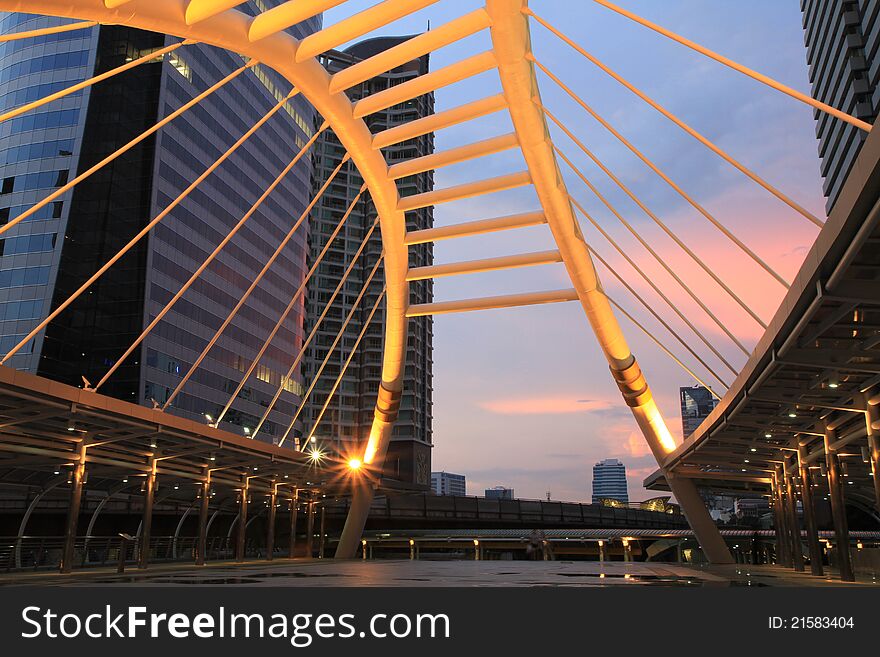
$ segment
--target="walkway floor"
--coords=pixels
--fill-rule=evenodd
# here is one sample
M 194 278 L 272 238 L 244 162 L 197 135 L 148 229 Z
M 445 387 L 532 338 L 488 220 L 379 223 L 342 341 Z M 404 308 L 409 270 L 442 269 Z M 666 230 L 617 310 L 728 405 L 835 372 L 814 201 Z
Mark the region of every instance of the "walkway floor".
M 199 568 L 188 564 L 157 565 L 143 572 L 133 568 L 120 575 L 113 569 L 84 569 L 67 576 L 49 572 L 26 572 L 0 575 L 0 585 L 9 586 L 132 585 L 139 586 L 218 585 L 282 586 L 287 587 L 341 586 L 423 587 L 520 586 L 626 586 L 639 585 L 664 586 L 842 586 L 832 574 L 821 578 L 774 566 L 692 566 L 668 563 L 561 561 L 536 562 L 520 561 L 485 561 L 375 560 L 371 561 L 285 560 L 272 562 L 254 561 L 239 563 L 223 562 Z M 849 586 L 880 586 L 880 578 L 868 576 Z

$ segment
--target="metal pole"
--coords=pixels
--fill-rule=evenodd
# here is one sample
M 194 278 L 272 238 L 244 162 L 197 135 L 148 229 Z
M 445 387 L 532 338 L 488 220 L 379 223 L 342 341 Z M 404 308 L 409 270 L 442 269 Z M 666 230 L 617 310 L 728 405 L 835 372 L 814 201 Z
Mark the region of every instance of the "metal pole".
M 322 559 L 324 558 L 325 538 L 325 507 L 322 503 L 321 507 L 320 520 L 319 549 L 318 558 Z
M 290 527 L 289 550 L 288 558 L 293 559 L 295 556 L 297 519 L 298 509 L 298 491 L 295 490 L 290 501 Z
M 829 491 L 832 509 L 836 543 L 841 581 L 855 581 L 849 549 L 849 538 L 844 495 L 841 483 L 841 477 L 837 452 L 833 449 L 833 445 L 836 440 L 836 434 L 833 429 L 825 428 L 824 443 Z
M 313 558 L 313 541 L 315 513 L 315 502 L 310 500 L 307 507 L 307 525 L 306 548 L 306 558 L 310 559 Z
M 870 469 L 873 482 L 875 497 L 875 506 L 878 512 L 880 512 L 880 432 L 872 427 L 874 422 L 880 422 L 880 406 L 873 405 L 866 403 L 866 420 L 868 439 L 868 447 L 870 455 Z
M 275 537 L 275 524 L 276 514 L 277 492 L 277 485 L 273 484 L 269 499 L 269 510 L 267 524 L 266 553 L 266 560 L 270 561 L 273 560 Z
M 786 484 L 786 505 L 791 542 L 794 570 L 798 572 L 803 572 L 805 568 L 804 562 L 800 528 L 797 513 L 793 459 L 793 455 L 785 455 L 783 470 Z
M 774 517 L 776 540 L 777 564 L 784 566 L 791 566 L 792 564 L 789 548 L 788 535 L 787 529 L 785 521 L 782 491 L 782 477 L 780 473 L 782 466 L 777 466 L 773 478 L 773 484 L 772 488 Z
M 207 530 L 209 506 L 210 494 L 210 470 L 207 470 L 204 478 L 201 484 L 201 492 L 198 529 L 198 534 L 195 564 L 200 566 L 205 565 L 207 548 Z
M 801 500 L 803 509 L 805 526 L 810 556 L 811 573 L 821 577 L 824 573 L 821 546 L 819 542 L 817 526 L 815 516 L 815 511 L 809 467 L 807 460 L 808 450 L 806 446 L 798 446 L 798 463 L 801 487 Z
M 243 561 L 245 557 L 245 544 L 247 523 L 248 503 L 248 494 L 249 478 L 245 476 L 242 484 L 239 503 L 239 518 L 237 530 L 235 557 L 237 561 Z
M 139 569 L 147 569 L 149 562 L 149 551 L 151 532 L 151 527 L 156 481 L 156 470 L 157 464 L 156 455 L 150 458 L 149 465 L 150 469 L 144 484 L 144 502 L 141 529 L 140 546 L 137 565 Z
M 77 530 L 78 519 L 80 512 L 86 460 L 86 443 L 84 437 L 78 448 L 78 459 L 73 468 L 71 482 L 71 492 L 66 523 L 64 543 L 59 569 L 61 573 L 71 573 L 75 551 L 75 542 Z

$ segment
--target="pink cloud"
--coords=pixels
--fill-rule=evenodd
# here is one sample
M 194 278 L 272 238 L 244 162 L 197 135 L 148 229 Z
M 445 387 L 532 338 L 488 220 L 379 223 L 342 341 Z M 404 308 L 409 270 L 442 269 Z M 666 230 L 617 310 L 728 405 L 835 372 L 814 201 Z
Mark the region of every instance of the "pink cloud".
M 481 408 L 492 413 L 504 415 L 564 414 L 592 412 L 609 408 L 609 401 L 589 399 L 579 399 L 575 397 L 544 397 L 542 398 L 529 398 L 501 399 L 482 402 L 478 404 Z

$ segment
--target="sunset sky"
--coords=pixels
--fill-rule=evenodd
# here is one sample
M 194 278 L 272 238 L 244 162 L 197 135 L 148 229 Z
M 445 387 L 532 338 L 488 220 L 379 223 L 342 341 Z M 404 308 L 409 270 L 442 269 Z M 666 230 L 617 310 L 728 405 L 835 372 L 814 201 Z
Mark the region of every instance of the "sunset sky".
M 653 496 L 640 483 L 656 467 L 628 409 L 622 402 L 579 304 L 570 303 L 436 317 L 434 327 L 434 469 L 466 474 L 469 495 L 495 485 L 513 486 L 518 497 L 589 500 L 592 464 L 616 456 L 627 465 L 631 500 Z M 819 217 L 825 217 L 812 111 L 794 100 L 688 50 L 588 0 L 533 0 L 530 7 L 657 101 Z M 532 25 L 534 55 L 788 280 L 792 278 L 819 229 L 677 128 L 539 25 Z M 629 187 L 768 323 L 785 290 L 743 254 L 547 78 L 539 76 L 543 101 Z M 808 94 L 809 90 L 798 1 L 619 0 L 622 6 Z M 565 136 L 553 129 L 556 143 L 751 350 L 762 330 Z M 712 323 L 571 171 L 561 164 L 571 193 L 738 368 L 747 357 Z M 561 264 L 439 280 L 434 287 L 437 301 L 571 286 Z M 681 439 L 678 387 L 696 383 L 624 317 L 619 318 L 674 435 Z M 546 225 L 436 245 L 436 263 L 542 250 L 554 247 Z M 540 208 L 532 190 L 507 192 L 436 207 L 437 226 Z M 585 237 L 729 383 L 733 377 L 584 220 Z M 437 188 L 525 169 L 521 158 L 508 152 L 438 171 Z M 479 6 L 479 2 L 445 0 L 387 28 L 385 34 L 406 34 L 424 30 L 429 19 L 434 27 Z M 510 123 L 499 114 L 436 135 L 439 150 L 511 131 Z M 437 111 L 501 91 L 496 72 L 491 72 L 437 92 Z M 688 365 L 700 366 L 596 263 L 607 293 L 652 328 Z M 478 35 L 431 55 L 434 70 L 490 47 L 486 35 Z M 346 2 L 346 13 L 373 2 Z M 336 21 L 341 14 L 330 11 L 325 20 Z

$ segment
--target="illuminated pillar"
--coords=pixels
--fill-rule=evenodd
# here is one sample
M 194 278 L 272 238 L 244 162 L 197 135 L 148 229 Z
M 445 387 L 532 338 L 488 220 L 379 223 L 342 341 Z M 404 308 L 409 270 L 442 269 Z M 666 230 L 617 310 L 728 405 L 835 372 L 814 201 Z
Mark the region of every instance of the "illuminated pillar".
M 207 529 L 210 494 L 210 470 L 207 468 L 201 485 L 200 504 L 198 526 L 198 539 L 196 553 L 195 565 L 204 565 L 206 561 L 207 543 Z
M 147 569 L 149 562 L 150 543 L 151 535 L 151 528 L 156 482 L 156 477 L 157 461 L 154 455 L 149 462 L 149 470 L 144 483 L 144 495 L 142 525 L 138 558 L 138 569 Z
M 275 539 L 275 523 L 276 517 L 277 487 L 273 482 L 269 498 L 269 507 L 267 525 L 266 549 L 267 549 L 266 559 L 270 561 L 273 559 Z
M 866 422 L 867 426 L 870 467 L 875 496 L 875 506 L 878 512 L 880 512 L 880 430 L 873 428 L 873 422 L 880 422 L 880 406 L 868 403 L 866 406 Z
M 245 557 L 246 536 L 249 495 L 249 478 L 246 476 L 243 478 L 239 501 L 239 515 L 236 539 L 235 559 L 238 561 L 243 561 Z
M 75 542 L 82 498 L 83 480 L 85 475 L 86 449 L 85 438 L 78 447 L 78 458 L 73 468 L 71 476 L 71 491 L 65 530 L 65 534 L 60 563 L 60 573 L 71 573 L 75 552 Z
M 604 563 L 605 559 L 605 548 L 604 546 L 605 544 L 603 540 L 599 540 L 598 543 L 599 557 L 599 561 Z
M 322 559 L 324 558 L 325 538 L 326 533 L 325 530 L 325 505 L 321 504 L 319 531 L 319 547 L 318 558 Z
M 314 534 L 315 506 L 315 502 L 310 500 L 307 505 L 307 524 L 306 547 L 306 558 L 310 559 L 313 558 Z
M 803 572 L 805 568 L 804 564 L 801 534 L 797 512 L 797 501 L 795 489 L 795 483 L 793 461 L 793 456 L 786 454 L 784 461 L 783 472 L 784 472 L 786 488 L 786 505 L 791 543 L 793 567 L 796 572 Z
M 855 581 L 849 549 L 849 537 L 844 494 L 842 486 L 838 454 L 832 447 L 837 435 L 833 429 L 826 428 L 824 440 L 829 495 L 831 503 L 841 581 Z
M 792 566 L 789 548 L 788 532 L 785 518 L 782 488 L 783 490 L 783 477 L 781 473 L 782 467 L 778 465 L 773 475 L 772 494 L 776 540 L 777 564 L 784 566 Z
M 288 558 L 292 559 L 295 557 L 296 536 L 298 505 L 298 491 L 294 490 L 293 496 L 291 497 L 290 504 L 290 527 L 289 550 Z
M 821 546 L 819 542 L 810 474 L 807 459 L 808 451 L 806 446 L 798 446 L 798 463 L 801 489 L 801 499 L 804 516 L 804 523 L 807 535 L 807 540 L 810 554 L 811 574 L 820 576 L 824 575 Z

